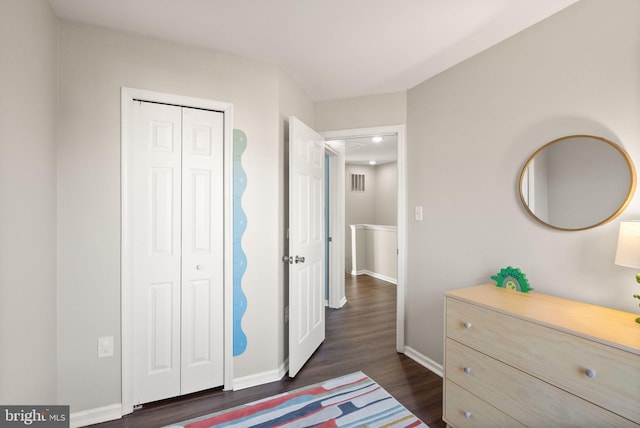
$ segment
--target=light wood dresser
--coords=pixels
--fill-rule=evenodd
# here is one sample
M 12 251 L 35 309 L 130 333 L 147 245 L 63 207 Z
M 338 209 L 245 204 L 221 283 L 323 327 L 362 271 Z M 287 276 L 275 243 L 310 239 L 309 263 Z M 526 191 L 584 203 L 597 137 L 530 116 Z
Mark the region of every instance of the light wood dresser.
M 445 313 L 446 329 L 445 346 L 443 419 L 450 427 L 640 427 L 640 325 L 634 321 L 637 315 L 534 292 L 520 293 L 490 284 L 454 290 L 445 293 Z

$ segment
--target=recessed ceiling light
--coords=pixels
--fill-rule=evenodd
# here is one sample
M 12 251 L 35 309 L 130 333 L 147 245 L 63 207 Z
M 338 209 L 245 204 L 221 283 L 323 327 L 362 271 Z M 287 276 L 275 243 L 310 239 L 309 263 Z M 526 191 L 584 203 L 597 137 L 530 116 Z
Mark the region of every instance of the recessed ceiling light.
M 383 138 L 380 136 L 376 136 L 371 138 L 374 143 L 378 143 L 382 142 Z
M 375 165 L 376 163 L 376 161 L 369 161 L 369 165 Z

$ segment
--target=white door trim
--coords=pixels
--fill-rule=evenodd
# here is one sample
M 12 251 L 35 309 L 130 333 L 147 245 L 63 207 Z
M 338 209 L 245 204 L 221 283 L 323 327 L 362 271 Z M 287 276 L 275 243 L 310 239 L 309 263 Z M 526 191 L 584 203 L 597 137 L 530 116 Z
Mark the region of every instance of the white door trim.
M 398 352 L 404 353 L 405 347 L 405 301 L 407 246 L 406 232 L 407 228 L 406 175 L 406 136 L 405 125 L 384 126 L 321 132 L 326 140 L 334 140 L 374 135 L 396 133 L 398 142 L 397 155 L 398 177 L 398 210 L 397 214 L 398 264 L 397 293 L 397 315 L 396 338 L 396 348 Z M 342 245 L 340 257 L 344 260 L 344 245 Z M 344 178 L 344 168 L 341 174 Z
M 131 222 L 131 196 L 129 185 L 131 175 L 130 166 L 130 155 L 132 123 L 132 113 L 131 108 L 133 100 L 139 100 L 219 111 L 224 113 L 224 270 L 224 390 L 233 389 L 233 367 L 232 344 L 233 336 L 232 325 L 233 296 L 232 239 L 232 203 L 233 105 L 228 103 L 145 90 L 122 87 L 121 92 L 121 339 L 122 415 L 133 412 L 134 395 L 133 314 L 133 295 L 131 250 L 132 241 L 129 226 Z
M 345 288 L 345 279 L 344 275 L 345 269 L 344 247 L 345 213 L 345 189 L 344 185 L 345 175 L 344 146 L 338 146 L 325 144 L 325 152 L 329 159 L 329 196 L 330 200 L 329 205 L 329 235 L 331 238 L 329 256 L 329 283 L 328 306 L 335 309 L 342 307 L 346 303 Z

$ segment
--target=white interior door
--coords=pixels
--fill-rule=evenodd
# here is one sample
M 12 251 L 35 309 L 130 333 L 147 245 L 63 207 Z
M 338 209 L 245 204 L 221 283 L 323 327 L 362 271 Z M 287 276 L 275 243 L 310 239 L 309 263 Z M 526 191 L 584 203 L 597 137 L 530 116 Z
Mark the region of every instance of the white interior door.
M 289 376 L 294 377 L 325 338 L 324 289 L 325 264 L 324 219 L 324 138 L 295 117 L 290 117 L 289 122 L 289 312 Z
M 224 346 L 223 303 L 224 267 L 223 168 L 223 113 L 198 109 L 182 108 L 182 233 L 181 378 L 181 394 L 187 394 L 223 384 L 224 356 L 222 351 Z
M 223 218 L 222 113 L 135 101 L 133 109 L 133 158 L 132 207 L 134 344 L 134 404 L 145 403 L 217 386 L 223 384 Z
M 181 257 L 180 253 L 181 195 L 180 175 L 181 151 L 181 113 L 179 109 L 159 104 L 135 103 L 134 110 L 133 184 L 134 196 L 133 217 L 134 228 L 133 249 L 134 268 L 133 272 L 135 311 L 135 364 L 136 404 L 157 400 L 178 395 L 180 391 L 180 273 Z

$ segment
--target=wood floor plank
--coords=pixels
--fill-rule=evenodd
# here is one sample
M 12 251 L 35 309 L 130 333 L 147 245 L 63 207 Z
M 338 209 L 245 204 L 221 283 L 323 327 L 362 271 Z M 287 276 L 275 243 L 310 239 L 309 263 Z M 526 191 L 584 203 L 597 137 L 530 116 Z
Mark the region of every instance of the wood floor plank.
M 347 274 L 345 283 L 347 303 L 342 309 L 326 309 L 326 338 L 324 342 L 294 379 L 286 377 L 279 381 L 238 391 L 223 391 L 219 388 L 146 405 L 121 419 L 94 425 L 101 428 L 154 428 L 233 407 L 283 392 L 361 370 L 379 384 L 431 428 L 443 428 L 442 413 L 442 378 L 402 354 L 396 353 L 396 285 L 364 275 L 354 276 Z

